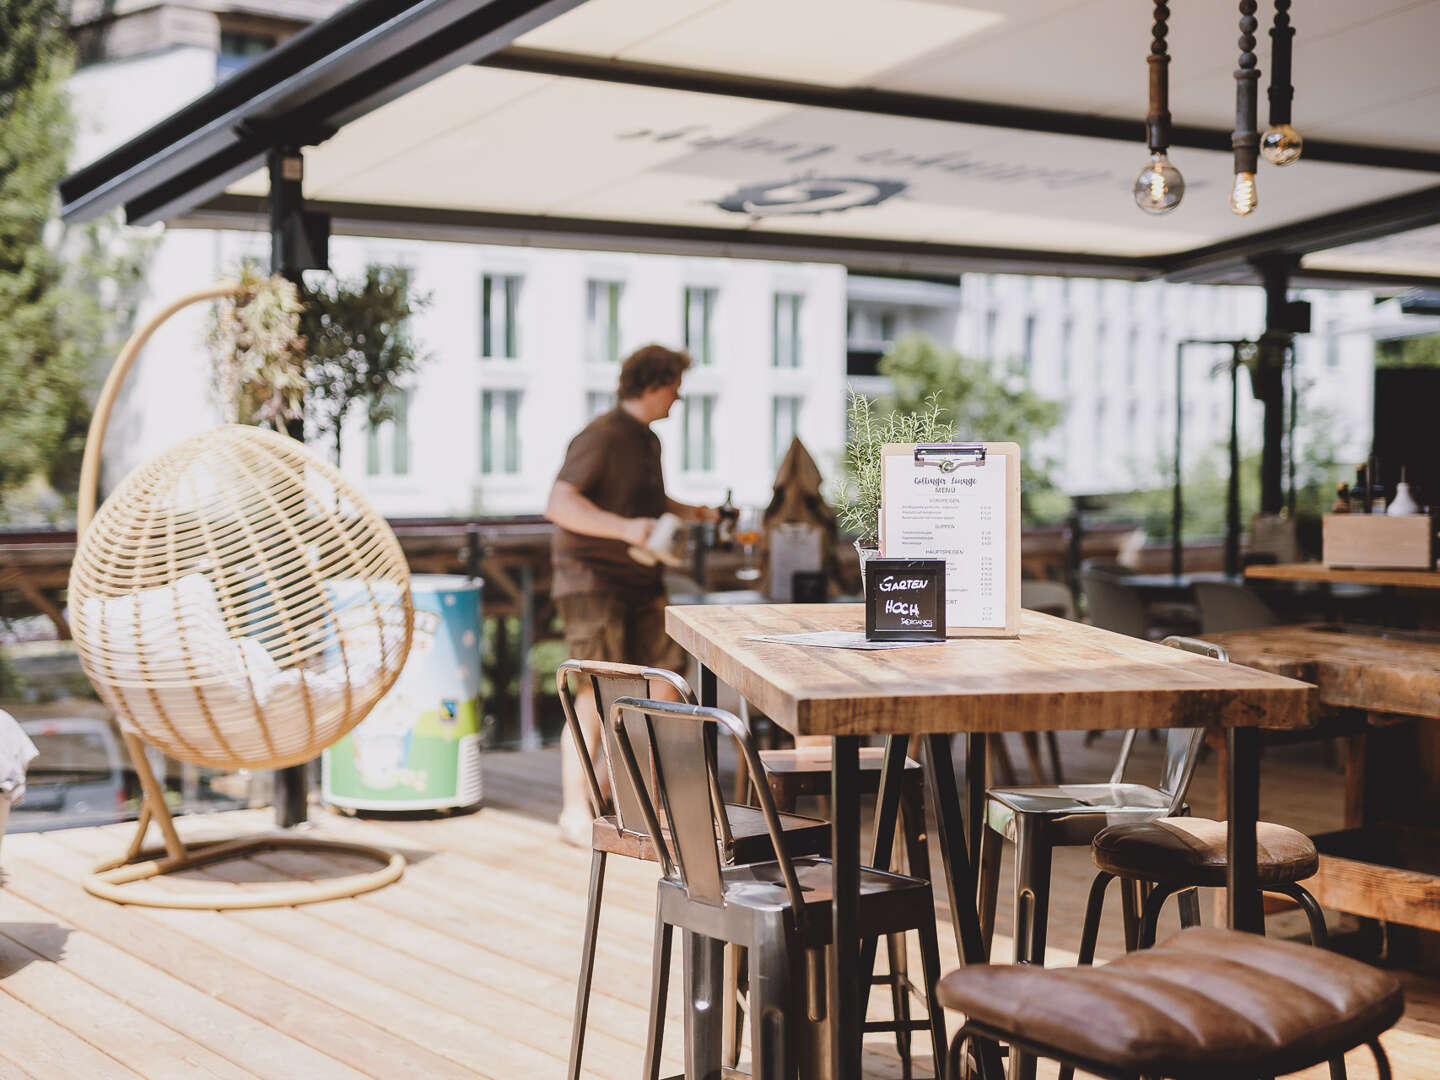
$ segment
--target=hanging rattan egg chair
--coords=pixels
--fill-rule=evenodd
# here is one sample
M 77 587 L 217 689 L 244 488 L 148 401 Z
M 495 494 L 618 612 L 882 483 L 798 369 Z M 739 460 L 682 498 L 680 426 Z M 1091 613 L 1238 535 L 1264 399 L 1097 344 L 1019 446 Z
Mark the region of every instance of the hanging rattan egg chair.
M 143 790 L 138 832 L 124 858 L 101 865 L 85 884 L 92 893 L 117 901 L 168 907 L 217 908 L 281 906 L 353 895 L 398 879 L 404 859 L 381 849 L 284 832 L 200 846 L 181 842 L 145 753 L 145 743 L 182 762 L 222 769 L 276 769 L 310 760 L 360 722 L 397 679 L 411 646 L 413 614 L 407 565 L 392 530 L 336 468 L 309 453 L 301 443 L 269 430 L 230 424 L 191 436 L 130 473 L 95 512 L 102 444 L 117 393 L 141 348 L 163 321 L 190 304 L 241 295 L 241 286 L 225 285 L 190 294 L 158 314 L 126 343 L 101 392 L 89 431 L 80 481 L 77 548 L 69 583 L 69 619 L 83 669 L 118 721 Z M 261 890 L 161 891 L 136 884 L 145 878 L 281 847 L 319 848 L 362 856 L 382 864 L 373 872 Z M 160 827 L 165 852 L 141 850 L 151 821 Z

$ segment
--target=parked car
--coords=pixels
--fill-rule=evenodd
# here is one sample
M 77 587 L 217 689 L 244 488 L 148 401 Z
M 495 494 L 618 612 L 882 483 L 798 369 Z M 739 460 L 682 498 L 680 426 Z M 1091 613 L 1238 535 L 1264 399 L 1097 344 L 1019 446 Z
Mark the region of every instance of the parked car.
M 125 783 L 125 755 L 111 724 L 100 718 L 25 719 L 20 722 L 39 752 L 27 771 L 25 800 L 12 808 L 8 831 L 17 832 L 115 822 L 135 815 L 135 803 L 128 798 Z

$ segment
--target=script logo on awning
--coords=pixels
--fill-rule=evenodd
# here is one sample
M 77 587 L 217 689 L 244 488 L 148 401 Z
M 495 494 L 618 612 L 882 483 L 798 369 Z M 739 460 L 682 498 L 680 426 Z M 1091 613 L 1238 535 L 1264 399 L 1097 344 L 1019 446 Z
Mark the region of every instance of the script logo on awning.
M 819 214 L 879 205 L 907 189 L 907 184 L 899 181 L 875 180 L 853 177 L 808 177 L 800 179 L 742 186 L 714 204 L 720 209 L 755 217 L 782 215 Z

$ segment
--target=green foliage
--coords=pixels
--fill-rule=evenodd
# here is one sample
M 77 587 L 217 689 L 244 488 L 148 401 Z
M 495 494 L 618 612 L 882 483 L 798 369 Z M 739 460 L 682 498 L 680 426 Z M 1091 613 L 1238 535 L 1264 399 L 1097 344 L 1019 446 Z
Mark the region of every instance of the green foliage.
M 1440 367 L 1440 335 L 1376 342 L 1376 367 L 1384 368 Z
M 62 87 L 71 66 L 67 41 L 54 0 L 0 0 L 0 115 L 3 119 L 3 136 L 0 140 L 0 385 L 6 390 L 0 397 L 0 502 L 35 477 L 44 475 L 84 393 L 88 372 L 78 351 L 67 347 L 64 323 L 64 293 L 58 261 L 45 242 L 45 229 L 53 207 L 55 184 L 62 175 L 72 126 Z
M 843 502 L 837 509 L 837 520 L 845 531 L 856 535 L 862 547 L 875 547 L 878 543 L 878 518 L 881 502 L 881 471 L 883 446 L 890 443 L 949 442 L 954 440 L 954 427 L 944 419 L 938 402 L 939 392 L 933 392 L 917 408 L 909 410 L 879 407 L 864 396 L 851 393 L 847 410 L 846 482 Z
M 306 341 L 301 332 L 302 303 L 296 285 L 279 274 L 263 278 L 252 264 L 241 270 L 240 281 L 246 294 L 214 305 L 208 339 L 214 362 L 214 379 L 226 422 L 265 425 L 283 431 L 288 421 L 301 419 L 309 385 L 306 375 Z
M 405 267 L 369 265 L 360 280 L 335 279 L 307 293 L 301 324 L 309 357 L 306 374 L 309 385 L 305 405 L 308 424 L 318 434 L 332 439 L 337 463 L 340 459 L 343 420 L 352 406 L 362 405 L 372 426 L 393 418 L 394 394 L 425 358 L 417 349 L 409 331 L 409 320 L 429 304 L 429 296 L 413 294 L 411 272 Z

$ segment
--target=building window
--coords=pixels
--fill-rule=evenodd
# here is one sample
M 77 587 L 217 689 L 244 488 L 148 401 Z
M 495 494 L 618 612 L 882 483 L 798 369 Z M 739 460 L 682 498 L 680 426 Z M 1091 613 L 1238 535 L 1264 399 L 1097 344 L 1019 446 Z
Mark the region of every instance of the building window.
M 512 359 L 518 357 L 518 315 L 521 280 L 520 276 L 482 274 L 480 288 L 481 332 L 480 357 Z
M 1062 325 L 1062 334 L 1060 360 L 1060 370 L 1061 382 L 1063 386 L 1068 386 L 1070 381 L 1073 344 L 1073 335 L 1074 327 L 1073 320 L 1066 318 Z M 1065 279 L 1067 287 L 1070 279 Z
M 798 433 L 798 423 L 802 400 L 799 396 L 775 396 L 772 401 L 772 466 L 778 468 L 792 441 Z
M 481 424 L 480 470 L 482 474 L 518 474 L 520 470 L 520 439 L 518 418 L 521 396 L 520 390 L 482 390 L 481 395 Z
M 777 368 L 799 368 L 801 364 L 801 340 L 800 321 L 803 295 L 794 293 L 775 293 L 773 310 L 772 357 L 773 366 Z
M 219 50 L 216 61 L 217 80 L 222 80 L 245 68 L 276 45 L 276 38 L 272 36 L 251 34 L 222 30 L 220 35 Z
M 892 311 L 882 311 L 879 315 L 879 340 L 887 346 L 892 345 L 895 338 L 897 321 L 896 314 Z
M 587 284 L 586 323 L 586 339 L 587 359 L 593 363 L 619 363 L 621 342 L 620 309 L 624 283 L 615 281 L 589 280 Z
M 586 414 L 588 418 L 593 419 L 615 408 L 616 398 L 614 393 L 602 391 L 586 391 Z
M 410 469 L 409 411 L 411 392 L 400 390 L 393 396 L 392 419 L 377 425 L 369 425 L 367 433 L 367 454 L 366 471 L 369 476 L 408 476 Z
M 998 318 L 998 312 L 994 308 L 985 312 L 983 353 L 985 358 L 993 361 L 995 357 L 996 341 Z
M 1325 339 L 1325 365 L 1327 369 L 1334 370 L 1340 368 L 1340 341 L 1338 336 L 1332 334 Z
M 714 312 L 719 290 L 712 288 L 696 288 L 686 287 L 684 291 L 684 344 L 697 366 L 711 366 L 715 361 L 714 332 Z
M 686 472 L 713 472 L 715 457 L 714 432 L 714 415 L 716 399 L 715 395 L 689 395 L 684 400 L 682 460 L 682 470 Z
M 1024 324 L 1024 333 L 1022 354 L 1021 358 L 1022 370 L 1027 377 L 1031 374 L 1033 365 L 1036 328 L 1036 316 L 1027 314 Z

